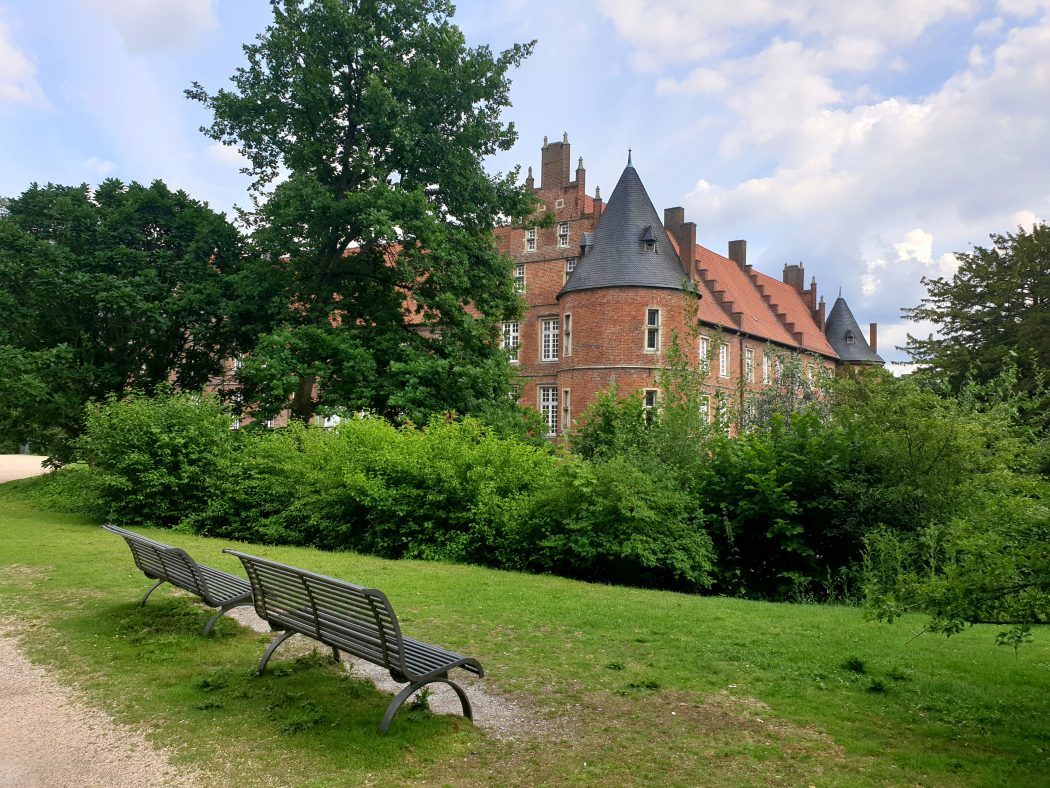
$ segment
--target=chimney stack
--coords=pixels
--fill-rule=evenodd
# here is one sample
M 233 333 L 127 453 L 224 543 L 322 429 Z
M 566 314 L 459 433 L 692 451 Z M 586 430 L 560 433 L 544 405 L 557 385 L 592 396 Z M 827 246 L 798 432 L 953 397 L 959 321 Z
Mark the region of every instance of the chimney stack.
M 873 322 L 869 324 L 869 346 L 873 353 L 877 353 L 877 323 Z
M 728 247 L 728 257 L 732 260 L 743 270 L 747 264 L 746 245 L 746 240 L 729 240 Z
M 579 194 L 585 194 L 586 184 L 586 174 L 582 157 L 579 157 L 578 164 L 576 171 L 576 186 Z M 580 199 L 582 202 L 582 196 Z
M 684 207 L 673 207 L 664 210 L 664 225 L 678 246 L 681 265 L 687 278 L 692 282 L 694 269 L 697 227 L 694 222 L 685 222 Z
M 785 264 L 782 279 L 783 282 L 792 286 L 800 295 L 804 290 L 804 267 L 801 262 L 797 264 Z
M 570 146 L 566 132 L 563 136 L 563 142 L 548 143 L 545 136 L 545 143 L 542 149 L 541 188 L 564 187 L 569 183 L 570 163 Z
M 826 307 L 823 296 L 821 296 L 818 304 L 816 317 L 819 329 L 824 333 L 826 321 L 825 311 Z

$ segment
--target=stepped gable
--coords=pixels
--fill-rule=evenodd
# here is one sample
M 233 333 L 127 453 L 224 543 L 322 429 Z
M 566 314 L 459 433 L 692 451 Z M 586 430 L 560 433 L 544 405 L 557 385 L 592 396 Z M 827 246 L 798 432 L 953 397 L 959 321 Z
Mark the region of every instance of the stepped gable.
M 772 311 L 781 313 L 788 329 L 793 330 L 800 346 L 808 351 L 831 357 L 835 356 L 836 352 L 814 321 L 810 311 L 795 288 L 788 284 L 762 273 L 753 271 L 751 276 L 760 292 L 770 295 Z
M 686 276 L 677 253 L 630 159 L 603 210 L 597 227 L 587 240 L 589 245 L 581 245 L 581 254 L 572 275 L 558 294 L 558 298 L 569 292 L 593 289 L 635 287 L 681 290 Z
M 721 307 L 709 288 L 700 278 L 693 282 L 693 286 L 699 295 L 697 316 L 699 320 L 709 324 L 728 327 L 735 324 L 732 317 Z M 680 246 L 668 232 L 668 238 L 681 258 Z
M 842 361 L 855 363 L 874 364 L 885 364 L 884 360 L 876 352 L 872 351 L 844 298 L 839 295 L 826 320 L 825 333 L 827 339 Z
M 772 299 L 766 300 L 752 281 L 750 277 L 737 263 L 698 244 L 696 250 L 697 265 L 702 282 L 709 289 L 724 311 L 732 316 L 732 320 L 724 325 L 757 337 L 790 347 L 797 347 L 801 344 L 780 322 L 770 305 Z

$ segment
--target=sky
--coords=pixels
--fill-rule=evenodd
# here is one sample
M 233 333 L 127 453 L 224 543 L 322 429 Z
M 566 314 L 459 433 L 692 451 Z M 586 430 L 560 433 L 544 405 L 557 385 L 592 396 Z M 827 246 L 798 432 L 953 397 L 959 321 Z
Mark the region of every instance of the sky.
M 461 0 L 454 18 L 472 45 L 506 46 L 536 39 L 535 53 L 513 75 L 512 108 L 504 115 L 520 132 L 515 148 L 486 163 L 493 173 L 539 165 L 544 135 L 555 141 L 567 132 L 574 158 L 583 156 L 589 191 L 597 184 L 607 199 L 626 163 L 627 149 L 657 209 L 681 205 L 698 227 L 698 242 L 724 255 L 731 239 L 746 239 L 750 264 L 778 278 L 785 263 L 802 262 L 830 307 L 841 290 L 861 325 L 879 322 L 879 351 L 888 361 L 907 361 L 898 347 L 909 333 L 925 337 L 934 327 L 903 321 L 900 308 L 917 305 L 925 293 L 921 277 L 952 276 L 958 265 L 955 253 L 990 244 L 989 236 L 1050 220 L 1050 0 Z M 16 196 L 33 183 L 96 184 L 109 177 L 146 183 L 158 178 L 223 212 L 249 202 L 238 154 L 199 133 L 211 117 L 182 93 L 195 80 L 214 93 L 244 61 L 241 46 L 263 31 L 271 16 L 265 0 L 0 0 L 0 196 Z

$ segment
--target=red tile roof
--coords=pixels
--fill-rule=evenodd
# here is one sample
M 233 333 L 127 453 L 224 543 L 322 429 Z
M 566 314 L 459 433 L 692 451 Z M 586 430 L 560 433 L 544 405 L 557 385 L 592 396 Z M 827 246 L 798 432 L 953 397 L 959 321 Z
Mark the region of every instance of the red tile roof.
M 750 278 L 735 262 L 697 244 L 696 251 L 697 263 L 705 283 L 713 293 L 722 293 L 723 307 L 727 312 L 730 307 L 737 320 L 730 321 L 726 326 L 790 347 L 797 347 L 799 344 L 780 322 Z
M 771 296 L 772 303 L 784 317 L 786 322 L 794 325 L 794 330 L 802 334 L 801 346 L 806 350 L 833 357 L 837 355 L 815 322 L 808 307 L 796 289 L 790 285 L 759 272 L 753 270 L 752 275 L 759 290 Z

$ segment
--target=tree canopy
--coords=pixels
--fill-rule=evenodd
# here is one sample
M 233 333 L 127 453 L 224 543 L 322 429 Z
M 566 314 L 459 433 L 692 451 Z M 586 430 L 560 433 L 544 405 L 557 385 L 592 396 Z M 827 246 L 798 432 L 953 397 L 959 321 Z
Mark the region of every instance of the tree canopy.
M 132 389 L 147 389 L 169 380 L 184 389 L 199 389 L 221 366 L 233 343 L 229 319 L 233 277 L 240 262 L 241 236 L 222 215 L 157 181 L 148 187 L 109 178 L 97 188 L 35 185 L 8 203 L 0 221 L 0 415 L 0 434 L 44 449 L 57 461 L 71 457 L 70 441 L 82 431 L 85 402 Z
M 1050 369 L 1050 227 L 1043 223 L 1028 231 L 1019 227 L 1016 233 L 991 234 L 991 247 L 975 247 L 972 251 L 958 253 L 959 269 L 952 278 L 922 279 L 929 293 L 917 307 L 904 309 L 902 314 L 909 319 L 931 321 L 938 326 L 939 336 L 922 339 L 909 335 L 905 349 L 913 359 L 925 368 L 921 374 L 943 381 L 953 392 L 959 393 L 970 379 L 978 383 L 988 383 L 1016 364 L 1020 391 L 1032 394 L 1040 387 L 1043 375 Z
M 517 45 L 495 56 L 487 46 L 468 47 L 461 31 L 449 21 L 454 7 L 445 0 L 408 0 L 391 4 L 364 0 L 272 0 L 274 20 L 254 42 L 243 47 L 247 62 L 231 78 L 232 87 L 211 93 L 196 82 L 186 93 L 212 110 L 215 121 L 202 132 L 241 151 L 253 179 L 254 211 L 244 213 L 259 249 L 255 301 L 258 340 L 241 374 L 245 399 L 258 402 L 262 414 L 274 414 L 292 400 L 293 414 L 305 420 L 318 408 L 347 407 L 422 418 L 429 412 L 451 409 L 466 413 L 507 396 L 511 379 L 499 343 L 498 323 L 521 310 L 509 276 L 509 262 L 496 253 L 491 229 L 501 217 L 526 214 L 530 197 L 516 182 L 516 173 L 491 177 L 482 167 L 483 157 L 511 146 L 517 134 L 499 115 L 509 104 L 509 70 L 530 53 L 532 44 Z

